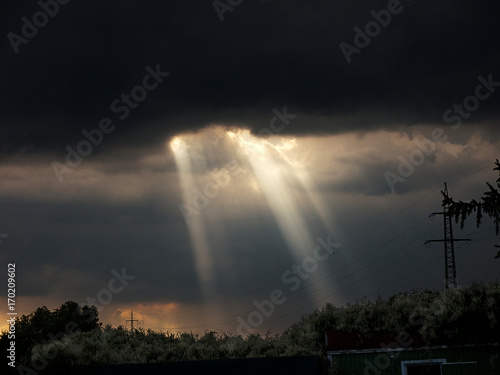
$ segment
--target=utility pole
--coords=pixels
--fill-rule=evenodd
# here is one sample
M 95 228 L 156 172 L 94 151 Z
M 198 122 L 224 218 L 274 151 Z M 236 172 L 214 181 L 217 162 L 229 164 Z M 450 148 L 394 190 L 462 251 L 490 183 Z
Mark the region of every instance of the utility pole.
M 130 320 L 131 324 L 131 331 L 133 331 L 134 327 L 134 321 L 137 322 L 139 321 L 137 319 L 133 319 L 133 311 L 131 311 L 131 319 L 127 319 L 126 322 L 129 322 Z
M 456 287 L 458 286 L 456 266 L 455 261 L 454 242 L 459 241 L 471 241 L 471 239 L 453 239 L 452 222 L 452 216 L 448 209 L 449 209 L 448 205 L 445 205 L 442 212 L 435 212 L 430 215 L 430 218 L 438 214 L 443 215 L 444 221 L 444 239 L 428 240 L 424 243 L 428 244 L 435 242 L 444 242 L 445 273 L 445 278 L 444 283 L 446 289 Z M 448 198 L 448 191 L 446 182 L 445 181 L 443 194 Z

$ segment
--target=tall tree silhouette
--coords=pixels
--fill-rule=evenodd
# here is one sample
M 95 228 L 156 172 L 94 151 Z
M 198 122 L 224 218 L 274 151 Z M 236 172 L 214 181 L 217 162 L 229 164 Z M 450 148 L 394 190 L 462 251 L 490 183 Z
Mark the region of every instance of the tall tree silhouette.
M 494 219 L 497 236 L 499 234 L 500 220 L 500 163 L 498 159 L 496 159 L 494 171 L 499 171 L 499 177 L 496 181 L 496 187 L 486 181 L 489 190 L 483 193 L 483 195 L 479 201 L 473 199 L 469 202 L 459 201 L 455 201 L 452 197 L 448 197 L 442 192 L 444 198 L 442 204 L 444 206 L 449 204 L 449 212 L 451 212 L 455 218 L 457 223 L 459 220 L 462 228 L 466 219 L 475 213 L 476 219 L 476 226 L 479 227 L 482 223 L 483 215 L 486 215 Z M 494 258 L 500 258 L 500 249 Z M 494 247 L 500 248 L 499 244 Z
M 22 362 L 30 360 L 31 352 L 32 348 L 38 344 L 46 343 L 52 340 L 58 340 L 65 336 L 74 332 L 81 331 L 85 332 L 90 331 L 101 326 L 98 316 L 97 308 L 94 306 L 81 306 L 77 303 L 73 301 L 67 301 L 57 308 L 52 312 L 45 306 L 40 307 L 28 315 L 23 315 L 16 319 L 16 330 L 15 334 L 16 352 L 17 356 Z M 9 346 L 9 341 L 7 332 L 0 333 L 0 347 L 5 353 Z

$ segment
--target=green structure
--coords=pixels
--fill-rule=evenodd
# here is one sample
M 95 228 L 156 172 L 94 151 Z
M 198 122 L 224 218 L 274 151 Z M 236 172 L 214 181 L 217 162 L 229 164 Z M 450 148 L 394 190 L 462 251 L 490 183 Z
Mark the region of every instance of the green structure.
M 326 351 L 331 364 L 333 375 L 381 375 L 385 374 L 398 375 L 500 375 L 500 345 L 468 345 L 456 347 L 389 348 Z

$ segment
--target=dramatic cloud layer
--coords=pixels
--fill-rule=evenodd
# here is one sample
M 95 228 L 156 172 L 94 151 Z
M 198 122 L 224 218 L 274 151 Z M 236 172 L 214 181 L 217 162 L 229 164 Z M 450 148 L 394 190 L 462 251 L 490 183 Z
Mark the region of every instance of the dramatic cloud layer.
M 106 143 L 111 148 L 121 141 L 130 146 L 139 142 L 155 143 L 160 138 L 190 128 L 199 128 L 211 123 L 244 124 L 258 130 L 269 123 L 272 108 L 287 105 L 292 112 L 302 114 L 286 133 L 336 132 L 442 121 L 443 111 L 474 93 L 478 77 L 493 74 L 493 80 L 498 82 L 498 22 L 499 6 L 494 2 L 448 1 L 438 3 L 417 1 L 379 2 L 357 1 L 353 3 L 319 1 L 311 3 L 283 1 L 243 2 L 231 11 L 225 12 L 222 23 L 211 2 L 173 1 L 145 5 L 137 1 L 107 2 L 92 2 L 60 4 L 58 13 L 25 44 L 6 41 L 3 45 L 1 115 L 3 122 L 1 140 L 4 153 L 49 148 L 62 153 L 66 145 L 80 141 L 82 129 L 95 128 L 102 117 L 116 118 L 118 129 Z M 141 102 L 124 121 L 118 120 L 109 105 L 142 83 L 147 66 L 156 67 L 171 74 Z M 40 8 L 35 2 L 8 5 L 2 17 L 3 34 L 14 33 L 22 37 L 23 17 L 30 21 Z M 481 103 L 481 110 L 474 114 L 474 121 L 488 122 L 498 117 L 499 99 L 497 95 Z M 346 42 L 361 52 L 349 55 L 350 65 L 339 45 Z M 377 33 L 372 10 L 388 24 Z M 374 36 L 368 41 L 356 36 L 355 27 Z M 383 15 L 398 2 L 396 14 Z M 20 51 L 15 55 L 13 45 Z

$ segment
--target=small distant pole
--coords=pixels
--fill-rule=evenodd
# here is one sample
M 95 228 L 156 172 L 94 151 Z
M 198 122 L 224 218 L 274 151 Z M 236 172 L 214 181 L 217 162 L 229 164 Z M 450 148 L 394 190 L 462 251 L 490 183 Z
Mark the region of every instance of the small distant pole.
M 131 324 L 131 331 L 133 331 L 134 327 L 134 321 L 137 322 L 138 322 L 138 320 L 133 318 L 133 311 L 131 311 L 131 318 L 126 320 L 126 322 L 129 322 L 130 320 Z

